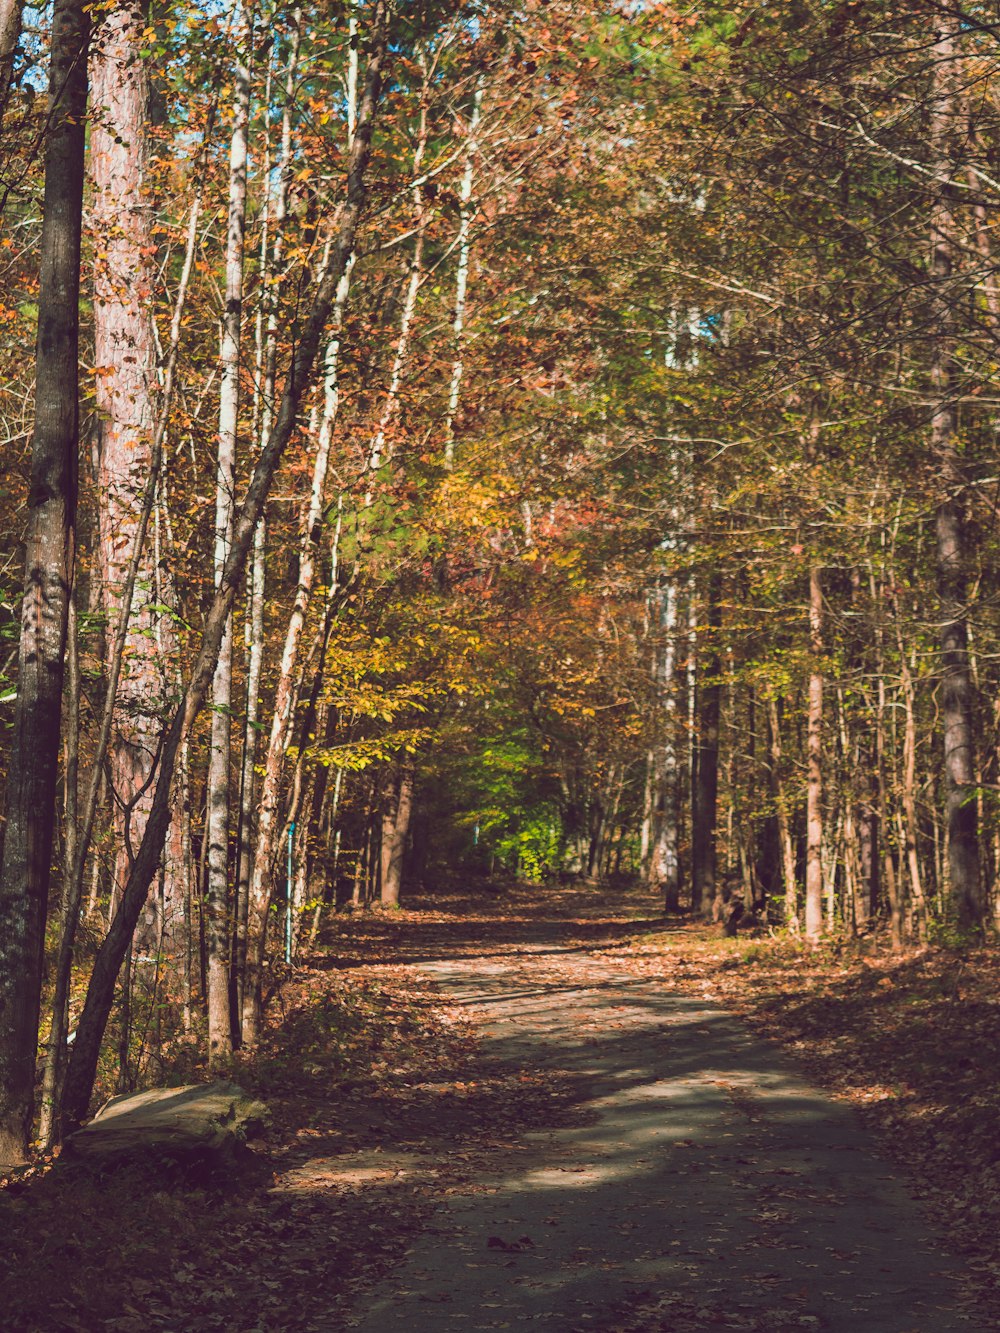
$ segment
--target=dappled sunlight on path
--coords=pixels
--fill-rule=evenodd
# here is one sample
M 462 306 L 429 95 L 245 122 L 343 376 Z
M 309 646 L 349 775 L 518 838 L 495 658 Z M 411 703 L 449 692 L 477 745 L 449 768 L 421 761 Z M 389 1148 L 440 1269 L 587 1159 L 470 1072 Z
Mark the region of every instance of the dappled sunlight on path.
M 984 1325 L 961 1320 L 946 1257 L 937 1250 L 915 1206 L 871 1147 L 851 1111 L 806 1084 L 781 1057 L 708 999 L 663 993 L 652 981 L 637 980 L 612 958 L 558 950 L 557 929 L 539 940 L 538 922 L 525 921 L 513 952 L 466 957 L 466 949 L 414 940 L 423 976 L 434 983 L 446 1005 L 480 1025 L 486 1068 L 557 1072 L 578 1086 L 578 1113 L 570 1126 L 520 1135 L 509 1126 L 518 1148 L 496 1162 L 490 1177 L 453 1196 L 431 1232 L 416 1242 L 402 1266 L 357 1309 L 352 1326 L 369 1333 L 401 1328 L 417 1333 L 450 1328 L 638 1329 L 815 1329 L 843 1333 L 945 1333 Z

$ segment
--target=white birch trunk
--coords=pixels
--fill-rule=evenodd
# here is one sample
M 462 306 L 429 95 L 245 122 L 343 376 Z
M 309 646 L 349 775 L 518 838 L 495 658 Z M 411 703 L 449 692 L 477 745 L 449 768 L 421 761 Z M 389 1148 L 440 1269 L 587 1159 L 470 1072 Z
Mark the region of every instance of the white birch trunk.
M 455 349 L 449 392 L 445 436 L 445 466 L 450 469 L 454 463 L 454 429 L 460 398 L 460 391 L 464 370 L 463 346 L 471 249 L 470 239 L 471 225 L 475 210 L 472 206 L 475 162 L 483 92 L 481 86 L 475 93 L 469 124 L 467 153 L 459 192 L 460 214 L 453 334 Z
M 822 649 L 822 588 L 819 568 L 812 566 L 809 578 L 809 610 L 811 664 L 808 695 L 807 750 L 807 849 L 805 905 L 805 939 L 817 941 L 823 932 L 823 832 L 822 781 L 823 674 L 819 660 Z
M 249 895 L 254 863 L 254 815 L 256 808 L 256 759 L 264 644 L 264 615 L 266 584 L 266 514 L 262 514 L 256 529 L 248 585 L 249 602 L 245 631 L 247 670 L 246 705 L 240 788 L 240 837 L 235 903 L 235 957 L 231 963 L 235 976 L 238 1011 L 242 1010 Z M 275 228 L 269 263 L 271 184 L 271 157 L 266 135 L 263 169 L 264 193 L 260 262 L 262 274 L 271 278 L 270 290 L 258 309 L 256 336 L 256 382 L 259 386 L 260 448 L 266 448 L 273 420 L 277 356 L 277 295 L 287 212 L 291 157 L 292 109 L 301 38 L 301 8 L 293 13 L 293 37 L 286 73 L 280 146 L 279 175 L 274 211 Z M 266 339 L 263 328 L 266 307 Z
M 219 584 L 232 541 L 238 419 L 244 252 L 247 187 L 247 131 L 250 95 L 249 69 L 239 60 L 235 72 L 236 87 L 230 154 L 225 303 L 220 350 L 220 386 L 214 567 L 217 588 Z M 212 686 L 212 721 L 208 785 L 207 980 L 208 984 L 209 1067 L 227 1059 L 231 1052 L 228 951 L 229 788 L 230 772 L 232 677 L 232 614 L 226 622 Z
M 656 685 L 663 739 L 653 756 L 651 801 L 652 824 L 648 881 L 662 893 L 667 910 L 677 910 L 679 895 L 679 858 L 677 812 L 678 780 L 676 737 L 676 684 L 675 679 L 677 616 L 677 588 L 672 582 L 658 594 L 658 612 L 663 644 L 658 666 Z
M 368 472 L 375 473 L 394 452 L 393 441 L 387 438 L 397 412 L 403 375 L 409 348 L 411 330 L 419 292 L 424 277 L 423 258 L 427 225 L 430 216 L 420 179 L 428 136 L 428 72 L 425 52 L 419 52 L 419 61 L 424 79 L 421 96 L 419 130 L 413 165 L 415 181 L 413 192 L 416 233 L 401 317 L 399 334 L 393 359 L 389 385 L 376 433 L 370 445 L 367 466 Z

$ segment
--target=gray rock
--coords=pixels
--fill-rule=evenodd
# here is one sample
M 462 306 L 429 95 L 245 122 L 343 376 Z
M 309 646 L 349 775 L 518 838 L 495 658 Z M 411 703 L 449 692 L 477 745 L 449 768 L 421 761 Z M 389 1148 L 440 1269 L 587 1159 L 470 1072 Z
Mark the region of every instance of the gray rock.
M 111 1099 L 101 1109 L 92 1121 L 68 1139 L 64 1150 L 79 1158 L 101 1164 L 110 1158 L 150 1156 L 177 1159 L 232 1153 L 261 1131 L 268 1121 L 267 1106 L 251 1097 L 236 1084 L 218 1081 L 209 1084 L 156 1088 Z

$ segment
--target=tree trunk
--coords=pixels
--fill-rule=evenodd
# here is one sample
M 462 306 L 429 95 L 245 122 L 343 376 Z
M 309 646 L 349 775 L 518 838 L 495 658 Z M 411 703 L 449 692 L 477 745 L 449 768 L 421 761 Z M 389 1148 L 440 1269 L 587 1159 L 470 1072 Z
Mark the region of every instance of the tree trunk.
M 285 756 L 292 727 L 301 643 L 312 598 L 316 566 L 316 542 L 320 531 L 327 472 L 339 398 L 338 377 L 339 336 L 329 342 L 325 362 L 324 407 L 314 461 L 310 495 L 302 523 L 296 595 L 286 629 L 258 809 L 258 831 L 248 898 L 246 936 L 246 961 L 243 979 L 242 1038 L 249 1043 L 257 1039 L 261 1010 L 260 974 L 266 949 L 266 925 L 273 882 L 279 824 L 279 803 Z M 335 326 L 339 331 L 348 294 L 353 260 L 349 260 L 338 286 L 334 314 Z
M 807 838 L 805 904 L 805 939 L 815 942 L 821 937 L 823 929 L 823 869 L 822 858 L 823 838 L 822 781 L 823 677 L 819 660 L 822 652 L 822 619 L 823 615 L 821 578 L 819 568 L 812 566 L 809 576 L 809 618 L 811 660 L 808 697 L 807 754 Z
M 95 397 L 99 420 L 99 459 L 97 481 L 100 538 L 98 563 L 106 622 L 107 658 L 111 661 L 120 618 L 128 616 L 127 632 L 108 755 L 110 781 L 115 797 L 115 882 L 119 892 L 126 879 L 133 849 L 141 840 L 152 797 L 150 779 L 163 727 L 162 711 L 171 695 L 174 637 L 170 619 L 162 614 L 153 555 L 143 550 L 128 610 L 125 606 L 128 572 L 140 528 L 144 528 L 145 493 L 153 459 L 157 352 L 151 311 L 154 285 L 147 173 L 147 128 L 149 94 L 146 62 L 140 57 L 145 21 L 140 6 L 128 2 L 108 13 L 99 30 L 91 62 L 91 174 L 95 191 L 93 219 L 97 257 L 94 266 Z M 175 923 L 183 914 L 178 876 L 168 871 L 166 918 Z M 164 931 L 154 912 L 144 925 L 141 951 L 153 954 Z
M 0 0 L 0 123 L 1 125 L 9 96 L 13 75 L 14 60 L 22 28 L 23 0 Z
M 900 635 L 900 655 L 905 713 L 902 790 L 902 844 L 909 875 L 913 932 L 922 944 L 927 940 L 927 907 L 918 854 L 918 822 L 916 800 L 916 767 L 917 737 L 913 680 Z
M 780 719 L 777 701 L 772 697 L 769 702 L 770 763 L 771 793 L 775 806 L 782 874 L 785 925 L 791 933 L 797 934 L 799 926 L 798 909 L 798 890 L 794 849 L 788 813 L 788 804 L 782 769 L 782 748 L 780 730 Z
M 366 198 L 365 179 L 388 42 L 389 0 L 376 0 L 365 90 L 354 145 L 349 159 L 346 196 L 335 237 L 308 316 L 301 331 L 288 372 L 274 430 L 258 461 L 243 504 L 235 522 L 231 550 L 206 619 L 201 643 L 183 699 L 165 739 L 150 818 L 120 905 L 96 958 L 67 1074 L 62 1117 L 65 1132 L 79 1124 L 87 1113 L 102 1041 L 114 994 L 115 982 L 157 866 L 170 820 L 170 788 L 179 747 L 204 703 L 211 684 L 225 626 L 244 571 L 253 536 L 278 465 L 294 429 L 339 284 L 352 253 L 359 219 Z
M 255 858 L 256 768 L 261 683 L 263 663 L 266 578 L 266 518 L 263 514 L 256 530 L 248 587 L 248 611 L 246 619 L 246 707 L 243 739 L 233 945 L 230 967 L 235 1016 L 242 1030 L 250 892 Z M 254 416 L 259 418 L 261 448 L 265 447 L 272 428 L 277 360 L 279 279 L 283 268 L 284 233 L 291 173 L 292 112 L 302 32 L 301 9 L 297 7 L 292 16 L 293 32 L 285 80 L 277 195 L 274 208 L 274 235 L 269 256 L 272 173 L 268 131 L 265 130 L 263 221 L 260 256 L 261 273 L 267 274 L 270 262 L 270 283 L 266 300 L 259 305 L 257 315 L 255 385 L 259 387 Z M 270 104 L 270 68 L 264 103 Z
M 474 95 L 469 121 L 465 165 L 459 191 L 460 219 L 458 238 L 458 261 L 456 275 L 455 304 L 452 330 L 454 339 L 455 352 L 450 383 L 445 428 L 445 466 L 450 469 L 454 464 L 455 425 L 459 406 L 461 385 L 464 369 L 463 337 L 465 324 L 471 250 L 470 239 L 471 225 L 475 210 L 472 206 L 475 160 L 478 149 L 478 134 L 482 101 L 481 85 Z
M 652 846 L 655 799 L 655 774 L 656 752 L 652 747 L 646 752 L 643 789 L 642 819 L 640 830 L 640 841 L 639 854 L 640 872 L 644 881 L 649 881 L 650 873 L 650 854 Z
M 46 147 L 36 372 L 35 420 L 28 505 L 18 684 L 7 774 L 6 818 L 0 884 L 0 1164 L 24 1161 L 31 1135 L 41 980 L 50 869 L 52 857 L 64 655 L 74 551 L 78 445 L 78 359 L 80 252 L 87 89 L 86 55 L 90 20 L 79 0 L 55 0 L 52 20 L 49 123 Z
M 666 912 L 676 911 L 680 903 L 678 805 L 679 799 L 676 730 L 676 685 L 675 676 L 677 616 L 677 589 L 672 583 L 657 592 L 658 627 L 663 638 L 656 673 L 656 692 L 659 711 L 658 725 L 663 735 L 662 744 L 652 752 L 650 791 L 650 837 L 648 881 L 662 895 Z
M 694 793 L 692 827 L 693 911 L 706 918 L 713 912 L 716 895 L 716 832 L 718 788 L 719 730 L 721 700 L 720 659 L 718 645 L 718 632 L 721 625 L 721 576 L 714 572 L 709 579 L 706 607 L 707 636 L 702 639 L 705 649 L 697 692 L 697 776 Z
M 68 611 L 65 691 L 65 736 L 63 770 L 64 798 L 64 842 L 61 868 L 62 888 L 59 916 L 60 955 L 67 940 L 75 937 L 75 919 L 79 916 L 82 884 L 76 877 L 79 829 L 79 796 L 80 684 L 78 621 L 76 607 L 76 582 L 70 591 Z M 67 1032 L 70 968 L 67 964 L 64 982 L 62 967 L 57 972 L 43 1078 L 38 1137 L 44 1151 L 50 1148 L 55 1135 L 59 1085 Z
M 977 813 L 975 799 L 976 780 L 974 718 L 976 700 L 968 655 L 966 525 L 962 495 L 964 481 L 956 440 L 958 425 L 954 328 L 953 293 L 949 290 L 954 270 L 950 191 L 943 184 L 936 199 L 931 224 L 931 264 L 936 312 L 930 379 L 935 402 L 930 421 L 930 446 L 939 468 L 944 496 L 936 512 L 937 570 L 941 616 L 941 703 L 949 872 L 953 912 L 960 927 L 978 929 L 982 924 Z M 948 180 L 953 172 L 951 143 L 954 136 L 966 134 L 952 88 L 955 41 L 950 32 L 935 42 L 935 101 L 931 130 L 940 181 Z
M 429 75 L 425 50 L 421 47 L 418 51 L 418 61 L 422 75 L 419 128 L 414 152 L 413 171 L 416 182 L 413 189 L 415 236 L 414 248 L 408 264 L 408 276 L 400 320 L 400 327 L 391 369 L 389 385 L 376 433 L 369 448 L 367 467 L 371 473 L 377 472 L 385 460 L 392 460 L 395 450 L 392 427 L 399 410 L 403 374 L 409 351 L 411 330 L 419 293 L 424 277 L 423 259 L 427 229 L 431 214 L 421 181 L 422 165 L 427 146 L 429 129 L 428 120 Z
M 861 929 L 866 928 L 877 905 L 880 895 L 879 858 L 879 818 L 876 800 L 871 795 L 857 807 L 859 876 L 854 911 L 855 927 Z M 862 773 L 871 773 L 874 764 L 870 754 L 862 751 L 859 764 Z M 867 785 L 872 785 L 870 776 Z
M 388 792 L 382 820 L 381 865 L 381 892 L 380 899 L 383 906 L 396 906 L 399 902 L 402 884 L 403 863 L 412 810 L 413 784 L 413 773 L 411 768 L 405 767 L 392 783 Z
M 212 685 L 212 713 L 208 800 L 207 968 L 208 1046 L 209 1068 L 227 1060 L 232 1051 L 229 991 L 229 794 L 230 780 L 233 630 L 231 614 L 225 624 Z M 250 99 L 250 70 L 238 59 L 235 71 L 236 87 L 230 153 L 225 303 L 220 350 L 220 385 L 215 534 L 215 581 L 218 588 L 232 543 L 239 401 L 244 252 L 247 190 L 247 128 Z

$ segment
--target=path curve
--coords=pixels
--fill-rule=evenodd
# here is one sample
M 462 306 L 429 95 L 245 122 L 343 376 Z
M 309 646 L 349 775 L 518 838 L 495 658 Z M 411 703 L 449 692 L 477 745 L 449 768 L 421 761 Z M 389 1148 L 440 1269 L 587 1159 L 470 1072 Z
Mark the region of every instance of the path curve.
M 959 1314 L 953 1262 L 935 1246 L 932 1231 L 851 1110 L 808 1084 L 780 1055 L 719 1006 L 690 995 L 666 994 L 614 961 L 550 947 L 497 959 L 442 959 L 419 967 L 450 1006 L 477 1017 L 487 1060 L 508 1068 L 561 1070 L 587 1083 L 583 1116 L 569 1127 L 523 1135 L 498 1174 L 449 1199 L 435 1223 L 348 1322 L 362 1333 L 433 1333 L 527 1327 L 561 1333 L 582 1330 L 814 1330 L 832 1333 L 955 1333 L 984 1327 Z

